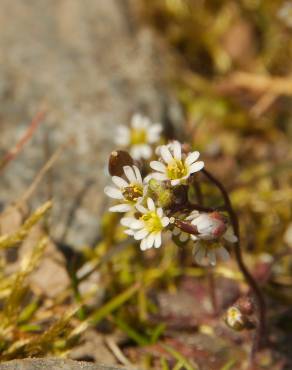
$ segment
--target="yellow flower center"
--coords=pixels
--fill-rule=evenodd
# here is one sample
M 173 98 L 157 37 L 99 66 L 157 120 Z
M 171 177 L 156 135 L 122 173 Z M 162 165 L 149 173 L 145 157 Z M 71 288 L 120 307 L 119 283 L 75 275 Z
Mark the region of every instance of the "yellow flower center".
M 133 202 L 137 201 L 137 199 L 143 195 L 143 188 L 141 185 L 135 184 L 129 186 L 124 188 L 122 193 L 125 199 L 131 202 Z
M 182 178 L 187 175 L 187 169 L 182 160 L 175 160 L 168 164 L 167 169 L 167 174 L 169 179 L 173 180 Z
M 132 129 L 131 132 L 131 137 L 130 142 L 131 140 L 131 145 L 143 144 L 147 143 L 147 134 L 145 129 Z
M 154 212 L 153 211 L 145 214 L 139 218 L 143 221 L 144 221 L 146 229 L 151 233 L 152 232 L 158 232 L 162 230 L 163 228 L 160 217 Z

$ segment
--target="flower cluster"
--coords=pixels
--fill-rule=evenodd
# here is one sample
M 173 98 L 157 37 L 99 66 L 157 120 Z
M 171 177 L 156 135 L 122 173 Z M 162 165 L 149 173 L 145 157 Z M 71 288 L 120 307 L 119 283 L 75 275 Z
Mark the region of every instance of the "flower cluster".
M 204 162 L 199 159 L 200 155 L 199 151 L 190 151 L 176 141 L 154 147 L 153 144 L 158 143 L 162 129 L 160 124 L 154 124 L 147 118 L 140 115 L 134 115 L 131 122 L 130 128 L 119 127 L 118 144 L 126 148 L 129 152 L 119 151 L 113 152 L 110 161 L 109 169 L 114 186 L 107 186 L 104 192 L 118 203 L 108 209 L 112 212 L 120 212 L 125 214 L 121 219 L 121 223 L 125 228 L 125 233 L 140 242 L 140 249 L 144 251 L 153 247 L 158 249 L 162 243 L 162 236 L 164 232 L 170 232 L 174 241 L 180 245 L 192 244 L 194 257 L 198 264 L 203 264 L 207 260 L 211 265 L 215 265 L 218 256 L 225 261 L 229 256 L 225 243 L 236 243 L 237 239 L 228 223 L 226 216 L 219 212 L 209 209 L 203 212 L 191 200 L 189 195 L 198 181 L 198 174 L 204 169 Z

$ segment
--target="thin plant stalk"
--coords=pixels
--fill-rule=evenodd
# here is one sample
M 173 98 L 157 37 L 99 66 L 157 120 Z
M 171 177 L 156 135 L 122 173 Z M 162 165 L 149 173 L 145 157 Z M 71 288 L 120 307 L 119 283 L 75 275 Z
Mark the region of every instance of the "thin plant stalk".
M 234 232 L 238 239 L 234 249 L 235 253 L 235 257 L 239 268 L 246 280 L 251 289 L 254 294 L 256 300 L 258 311 L 258 323 L 254 341 L 253 345 L 252 354 L 254 355 L 256 351 L 262 347 L 264 343 L 266 336 L 266 307 L 264 298 L 258 284 L 252 275 L 247 268 L 243 260 L 241 249 L 239 223 L 237 215 L 234 210 L 229 196 L 227 191 L 221 182 L 206 170 L 204 168 L 202 171 L 207 178 L 219 189 L 224 199 L 225 205 L 231 221 Z

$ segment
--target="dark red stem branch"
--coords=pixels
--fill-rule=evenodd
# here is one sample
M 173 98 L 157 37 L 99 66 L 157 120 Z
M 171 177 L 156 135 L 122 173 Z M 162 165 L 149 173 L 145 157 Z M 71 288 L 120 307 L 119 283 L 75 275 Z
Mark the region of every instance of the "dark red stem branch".
M 203 169 L 202 171 L 207 178 L 219 189 L 223 196 L 227 211 L 229 214 L 230 218 L 234 231 L 234 232 L 238 239 L 234 249 L 235 253 L 236 260 L 239 268 L 244 276 L 247 282 L 254 294 L 256 300 L 258 311 L 258 321 L 257 332 L 255 337 L 254 350 L 253 352 L 259 349 L 263 344 L 266 337 L 266 307 L 264 298 L 258 284 L 247 268 L 243 260 L 241 251 L 240 238 L 240 234 L 239 223 L 237 215 L 234 210 L 228 194 L 223 184 L 212 175 L 207 170 Z

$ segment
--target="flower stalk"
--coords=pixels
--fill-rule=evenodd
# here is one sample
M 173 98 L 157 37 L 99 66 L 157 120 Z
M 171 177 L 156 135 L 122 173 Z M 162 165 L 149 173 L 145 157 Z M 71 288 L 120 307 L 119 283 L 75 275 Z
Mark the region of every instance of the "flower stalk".
M 254 355 L 257 350 L 261 348 L 264 344 L 266 336 L 266 307 L 264 298 L 262 293 L 258 284 L 252 275 L 247 268 L 245 264 L 242 256 L 240 238 L 240 234 L 239 223 L 237 215 L 234 210 L 229 196 L 227 191 L 222 183 L 210 173 L 206 169 L 202 169 L 202 173 L 219 189 L 223 197 L 228 214 L 229 214 L 234 233 L 238 239 L 235 245 L 234 252 L 235 250 L 235 256 L 238 266 L 250 288 L 254 294 L 257 305 L 258 311 L 258 325 L 257 325 L 255 337 L 253 345 L 252 354 Z

